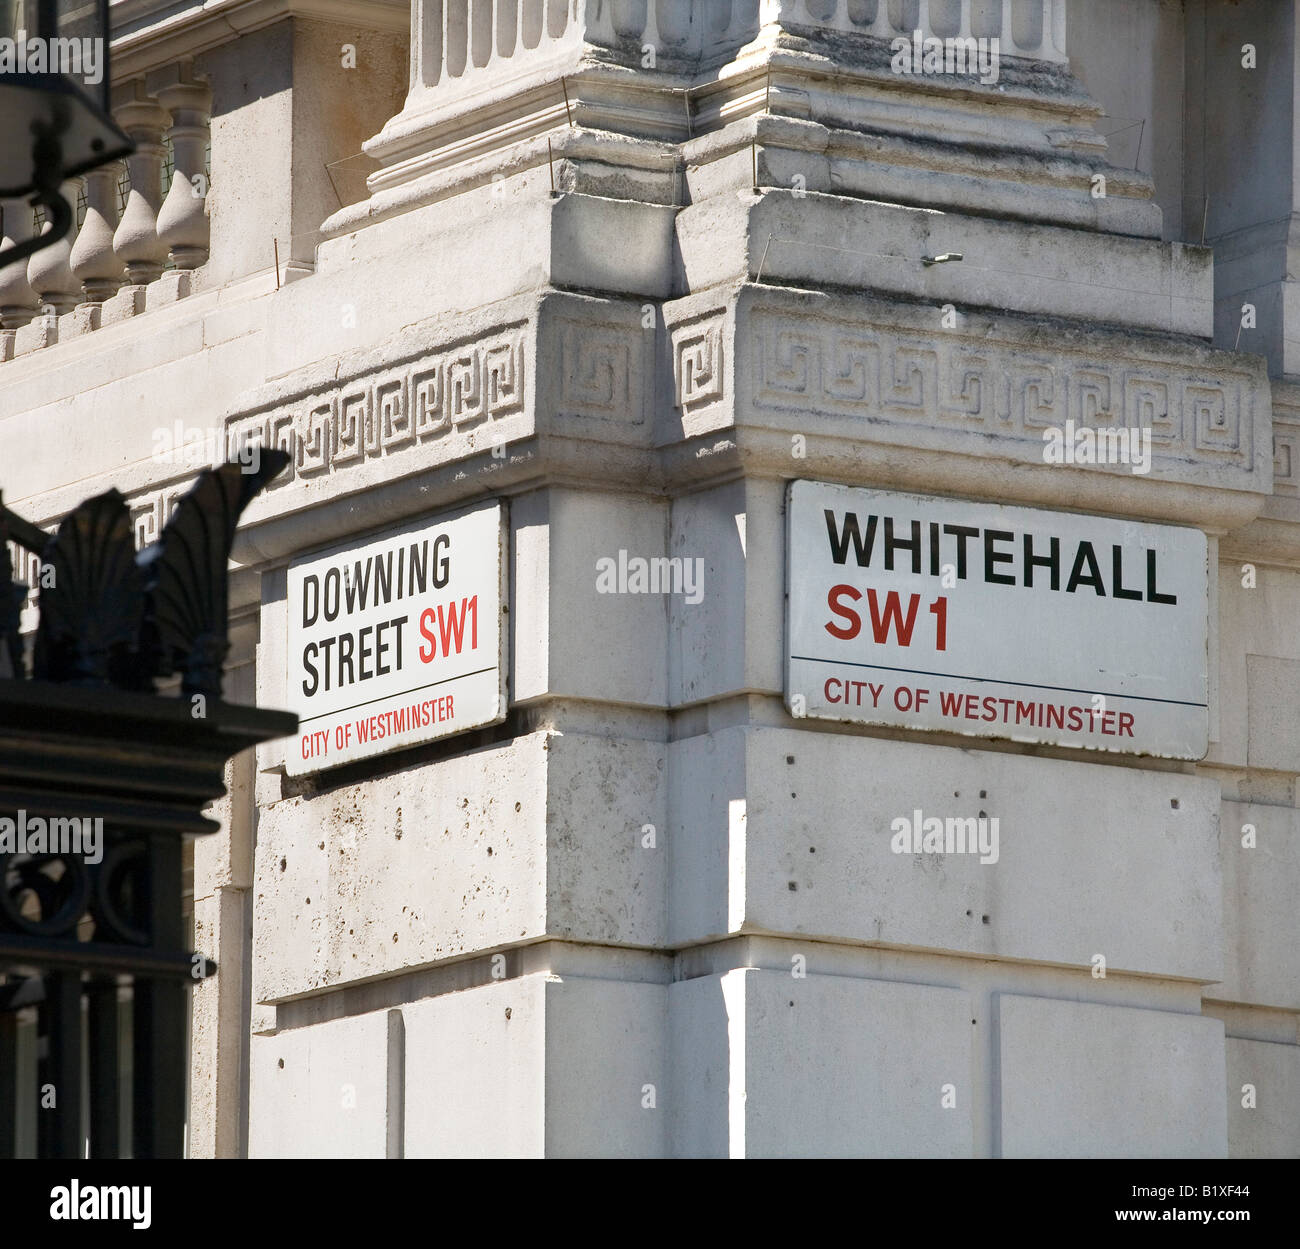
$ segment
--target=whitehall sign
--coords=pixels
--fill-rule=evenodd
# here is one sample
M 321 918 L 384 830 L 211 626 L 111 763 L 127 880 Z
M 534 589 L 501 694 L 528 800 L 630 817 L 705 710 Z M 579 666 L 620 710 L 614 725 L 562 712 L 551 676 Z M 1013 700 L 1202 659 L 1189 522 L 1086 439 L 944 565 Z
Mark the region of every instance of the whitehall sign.
M 787 500 L 787 707 L 795 715 L 1186 759 L 1201 759 L 1208 747 L 1207 648 L 1208 594 L 1207 542 L 1200 530 L 868 490 L 802 481 L 790 484 Z
M 288 697 L 300 720 L 299 734 L 289 751 L 287 773 L 300 775 L 502 721 L 506 712 L 503 609 L 505 599 L 504 514 L 501 503 L 424 519 L 377 538 L 296 561 L 288 570 Z

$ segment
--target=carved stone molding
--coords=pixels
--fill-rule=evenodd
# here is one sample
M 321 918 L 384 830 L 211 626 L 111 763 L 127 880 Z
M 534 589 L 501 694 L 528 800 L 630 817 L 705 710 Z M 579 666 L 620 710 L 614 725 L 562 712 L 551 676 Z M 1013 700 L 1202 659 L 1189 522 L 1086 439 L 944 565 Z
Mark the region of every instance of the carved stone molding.
M 657 331 L 655 305 L 572 296 L 561 296 L 546 300 L 538 322 L 538 349 L 545 414 L 564 430 L 600 432 L 599 437 L 642 442 L 653 419 L 653 354 Z M 644 324 L 648 309 L 651 323 Z
M 724 356 L 725 312 L 714 311 L 673 327 L 670 332 L 674 379 L 674 406 L 683 412 L 690 413 L 718 402 L 724 397 Z
M 1152 479 L 1193 480 L 1261 492 L 1271 489 L 1268 389 L 1262 370 L 1238 355 L 1103 332 L 1045 337 L 1032 322 L 965 320 L 961 330 L 944 331 L 917 324 L 926 314 L 880 317 L 879 312 L 844 300 L 839 311 L 779 306 L 780 298 L 757 294 L 736 312 L 737 379 L 744 392 L 736 419 L 744 423 L 748 409 L 762 425 L 785 415 L 793 429 L 809 414 L 866 428 L 894 427 L 899 434 L 872 436 L 907 442 L 906 428 L 950 438 L 955 430 L 981 435 L 981 453 L 1036 459 L 1044 430 L 1066 426 L 1144 429 L 1151 433 Z M 1128 473 L 1128 465 L 1095 465 L 1097 471 Z
M 744 444 L 744 462 L 753 472 L 790 472 L 789 435 L 801 434 L 824 475 L 850 463 L 900 465 L 913 451 L 916 471 L 933 476 L 936 455 L 968 490 L 998 490 L 1007 472 L 1014 472 L 1022 500 L 1147 516 L 1195 517 L 1186 488 L 1217 492 L 1230 519 L 1277 482 L 1276 502 L 1300 491 L 1300 406 L 1280 401 L 1276 433 L 1270 423 L 1270 388 L 1261 360 L 1158 336 L 1079 328 L 1024 317 L 965 315 L 957 329 L 936 329 L 935 310 L 869 296 L 808 294 L 749 284 L 657 305 L 565 293 L 514 303 L 456 335 L 452 323 L 424 323 L 402 332 L 384 353 L 359 351 L 247 393 L 222 423 L 230 460 L 249 442 L 286 451 L 291 463 L 248 517 L 253 529 L 305 509 L 361 497 L 407 497 L 397 482 L 437 471 L 453 494 L 488 463 L 495 492 L 552 472 L 645 484 L 735 470 L 723 447 Z M 1078 426 L 1149 429 L 1152 472 L 1132 477 L 1128 464 L 1058 467 L 1044 463 L 1042 433 L 1071 419 Z M 149 467 L 130 483 L 129 515 L 137 547 L 156 540 L 193 473 L 175 464 Z M 542 438 L 498 461 L 484 458 L 505 436 L 511 445 Z M 58 520 L 65 498 L 47 495 L 46 527 Z M 276 536 L 274 550 L 296 540 L 290 525 Z M 702 459 L 694 439 L 713 448 Z M 40 569 L 23 567 L 30 584 Z
M 396 455 L 421 445 L 525 410 L 525 326 L 516 323 L 471 341 L 461 342 L 306 393 L 295 400 L 250 414 L 231 415 L 225 422 L 227 453 L 234 457 L 244 445 L 277 446 L 291 455 L 282 483 L 340 472 L 375 458 Z

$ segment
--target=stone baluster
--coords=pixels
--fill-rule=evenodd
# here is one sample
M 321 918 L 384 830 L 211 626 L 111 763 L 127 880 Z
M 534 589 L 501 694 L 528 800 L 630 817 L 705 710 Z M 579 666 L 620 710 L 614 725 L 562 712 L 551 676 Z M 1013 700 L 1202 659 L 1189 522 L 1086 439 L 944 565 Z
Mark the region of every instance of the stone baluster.
M 129 303 L 131 307 L 122 309 L 127 315 L 143 310 L 142 287 L 160 277 L 169 246 L 158 237 L 157 223 L 161 200 L 161 171 L 164 152 L 161 135 L 171 119 L 156 101 L 146 96 L 137 82 L 133 96 L 114 109 L 115 120 L 136 144 L 136 151 L 127 158 L 130 186 L 126 205 L 113 239 L 114 252 L 127 268 L 126 285 L 114 299 L 114 303 Z
M 80 177 L 62 183 L 60 191 L 72 214 L 73 223 L 69 231 L 61 240 L 36 252 L 28 261 L 28 282 L 38 296 L 43 314 L 59 315 L 71 311 L 78 301 L 80 287 L 70 268 L 70 260 L 76 229 L 76 215 L 81 183 Z M 53 224 L 47 219 L 41 230 L 42 235 L 50 233 Z
M 15 332 L 30 321 L 38 308 L 38 299 L 27 278 L 27 265 L 23 263 L 12 263 L 0 268 L 0 361 L 13 356 Z M 0 200 L 0 216 L 4 217 L 0 229 L 0 249 L 28 240 L 34 235 L 34 217 L 31 208 L 23 198 Z
M 209 219 L 206 211 L 208 174 L 205 163 L 212 99 L 211 87 L 194 79 L 191 65 L 182 65 L 177 68 L 177 82 L 158 89 L 157 97 L 161 106 L 170 112 L 172 121 L 168 134 L 173 149 L 174 171 L 171 187 L 157 219 L 157 234 L 169 249 L 176 268 L 183 271 L 196 269 L 207 260 L 209 252 Z
M 74 276 L 80 281 L 86 305 L 99 305 L 113 296 L 123 283 L 124 266 L 113 250 L 114 233 L 119 223 L 119 185 L 122 168 L 120 161 L 90 171 L 86 176 L 87 212 L 71 252 L 70 265 Z

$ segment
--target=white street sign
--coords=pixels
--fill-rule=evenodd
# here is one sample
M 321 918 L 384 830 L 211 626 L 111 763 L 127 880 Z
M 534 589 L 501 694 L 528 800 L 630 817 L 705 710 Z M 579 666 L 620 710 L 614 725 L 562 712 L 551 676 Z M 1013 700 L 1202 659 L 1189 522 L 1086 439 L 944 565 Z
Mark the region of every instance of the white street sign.
M 799 481 L 790 484 L 787 497 L 787 707 L 795 715 L 1188 759 L 1203 758 L 1208 744 L 1207 647 L 1208 595 L 1207 540 L 1200 530 Z
M 295 562 L 288 570 L 288 697 L 300 720 L 299 733 L 288 753 L 287 774 L 300 775 L 500 722 L 506 713 L 503 607 L 505 601 L 504 508 L 498 503 L 426 518 L 367 541 L 342 546 Z

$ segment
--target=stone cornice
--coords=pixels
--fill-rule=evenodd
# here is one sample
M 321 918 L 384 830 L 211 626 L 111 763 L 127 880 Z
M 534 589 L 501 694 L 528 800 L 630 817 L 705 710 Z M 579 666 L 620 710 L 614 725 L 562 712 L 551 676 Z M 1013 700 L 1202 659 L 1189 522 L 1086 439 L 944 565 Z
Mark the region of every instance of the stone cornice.
M 112 69 L 115 81 L 131 78 L 232 41 L 242 35 L 290 17 L 349 24 L 367 29 L 407 32 L 409 28 L 409 5 L 388 0 L 206 0 L 116 0 L 109 12 L 113 32 Z
M 718 7 L 719 26 L 703 33 L 705 6 L 664 44 L 649 33 L 661 16 L 676 27 L 688 6 L 650 5 L 638 26 L 635 9 L 576 3 L 551 32 L 528 44 L 506 28 L 503 46 L 484 34 L 501 15 L 486 7 L 470 60 L 460 28 L 425 38 L 423 24 L 436 22 L 440 6 L 414 0 L 413 79 L 405 105 L 363 148 L 382 165 L 368 178 L 371 204 L 351 206 L 324 223 L 327 237 L 440 198 L 467 166 L 494 159 L 502 166 L 518 163 L 518 150 L 570 127 L 677 145 L 746 121 L 752 141 L 755 121 L 778 116 L 810 122 L 827 132 L 862 136 L 865 144 L 838 141 L 836 178 L 856 191 L 849 166 L 857 164 L 876 195 L 902 203 L 945 202 L 972 193 L 972 152 L 979 152 L 976 206 L 981 212 L 1060 222 L 1129 235 L 1159 236 L 1160 224 L 1149 177 L 1107 165 L 1105 140 L 1091 128 L 1101 108 L 1086 94 L 1050 38 L 1040 45 L 1047 60 L 1008 54 L 995 85 L 968 74 L 904 74 L 896 71 L 883 9 L 869 22 L 858 9 L 829 11 L 792 2 L 744 18 L 735 6 Z M 1092 178 L 1101 171 L 1109 181 L 1105 195 L 1096 198 Z M 764 136 L 780 146 L 793 133 Z M 879 187 L 884 172 L 902 184 Z M 807 146 L 805 135 L 793 138 L 796 149 Z
M 324 357 L 226 402 L 222 422 L 233 449 L 246 438 L 289 451 L 292 465 L 248 511 L 234 557 L 252 569 L 284 561 L 302 549 L 440 507 L 552 485 L 675 496 L 741 477 L 784 479 L 797 476 L 1193 525 L 1224 535 L 1226 557 L 1300 563 L 1300 385 L 1276 382 L 1275 413 L 1262 358 L 1211 349 L 1194 340 L 1009 314 L 966 314 L 953 328 L 940 328 L 935 307 L 862 293 L 804 291 L 749 282 L 721 286 L 660 304 L 647 328 L 644 299 L 599 297 L 552 290 L 517 295 L 477 311 L 425 318 L 382 341 Z M 127 494 L 140 544 L 154 540 L 193 471 L 151 461 L 141 445 L 136 462 L 19 502 L 21 513 L 48 527 L 92 489 L 116 485 Z M 1126 465 L 1058 466 L 1043 462 L 1043 431 L 1068 420 L 1080 425 L 1148 427 L 1152 435 L 1152 472 L 1135 476 Z
M 1300 567 L 1300 382 L 1275 378 L 1272 382 L 1272 442 L 1274 454 L 1274 488 L 1260 515 L 1254 522 L 1224 536 L 1220 545 L 1220 557 L 1245 562 L 1261 562 Z
M 1300 501 L 1274 499 L 1269 386 L 1262 361 L 1182 340 L 1004 316 L 968 318 L 959 329 L 936 329 L 933 309 L 860 295 L 818 293 L 744 284 L 665 303 L 662 328 L 644 327 L 642 302 L 553 292 L 512 298 L 473 316 L 422 321 L 387 342 L 329 358 L 241 396 L 228 406 L 224 424 L 231 449 L 249 440 L 286 449 L 292 465 L 248 510 L 235 559 L 254 566 L 282 561 L 302 549 L 438 507 L 550 485 L 675 495 L 741 476 L 820 478 L 1193 525 L 1221 533 L 1247 525 L 1269 506 L 1300 510 Z M 1125 465 L 1058 466 L 1044 463 L 1042 431 L 1067 420 L 1090 426 L 1140 426 L 1152 430 L 1151 475 L 1137 476 Z M 191 473 L 143 461 L 118 483 L 127 491 L 140 544 L 153 540 Z M 46 525 L 90 487 L 84 482 L 25 503 L 26 513 Z M 1281 534 L 1300 533 L 1300 524 L 1269 516 Z

